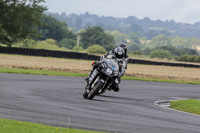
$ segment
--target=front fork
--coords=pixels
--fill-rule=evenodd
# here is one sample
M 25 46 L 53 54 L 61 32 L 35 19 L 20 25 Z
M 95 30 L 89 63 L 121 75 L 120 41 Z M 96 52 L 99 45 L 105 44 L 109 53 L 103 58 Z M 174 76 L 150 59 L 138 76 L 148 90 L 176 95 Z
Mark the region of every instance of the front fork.
M 92 73 L 90 77 L 89 78 L 89 85 L 91 85 L 94 81 L 95 77 L 96 78 L 99 73 L 96 68 Z
M 90 89 L 91 87 L 91 86 L 96 78 L 99 72 L 95 69 L 92 73 L 90 77 L 88 77 L 85 79 L 85 83 L 86 89 Z
M 108 85 L 109 78 L 107 78 L 104 82 L 104 84 L 102 88 L 100 89 L 99 93 L 103 93 L 107 90 L 111 91 L 111 89 L 110 88 L 113 83 L 114 82 L 110 82 Z

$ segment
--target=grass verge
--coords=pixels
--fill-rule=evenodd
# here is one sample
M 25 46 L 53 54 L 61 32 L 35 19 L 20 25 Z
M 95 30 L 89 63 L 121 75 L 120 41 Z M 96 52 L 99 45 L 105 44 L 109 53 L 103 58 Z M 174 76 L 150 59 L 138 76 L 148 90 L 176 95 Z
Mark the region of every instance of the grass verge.
M 61 76 L 67 76 L 82 77 L 86 77 L 87 75 L 88 74 L 73 73 L 72 73 L 57 71 L 41 70 L 26 69 L 12 68 L 0 68 L 0 73 L 11 73 L 20 74 L 24 74 L 39 75 L 46 75 Z
M 186 81 L 171 80 L 159 79 L 151 79 L 145 78 L 131 77 L 126 76 L 122 77 L 122 79 L 129 80 L 134 80 L 145 81 L 160 82 L 175 83 L 185 84 L 189 84 L 200 85 L 200 82 Z
M 47 125 L 33 123 L 27 122 L 18 121 L 14 120 L 0 119 L 0 132 L 3 133 L 103 133 L 101 132 L 96 132 L 92 131 L 80 130 L 68 128 L 61 128 L 50 126 L 45 126 Z
M 189 99 L 185 100 L 171 101 L 170 109 L 171 108 L 182 111 L 195 114 L 200 115 L 200 100 L 192 99 Z
M 47 75 L 62 76 L 66 76 L 81 77 L 85 77 L 88 75 L 86 74 L 77 73 L 73 73 L 58 71 L 42 70 L 25 69 L 13 68 L 0 68 L 0 73 L 9 73 L 24 74 L 41 75 Z M 122 77 L 122 79 L 127 80 L 131 80 L 148 81 L 159 82 L 176 83 L 189 84 L 193 84 L 200 85 L 200 82 L 190 82 L 182 81 L 172 80 L 156 79 L 139 78 L 135 77 L 126 76 Z

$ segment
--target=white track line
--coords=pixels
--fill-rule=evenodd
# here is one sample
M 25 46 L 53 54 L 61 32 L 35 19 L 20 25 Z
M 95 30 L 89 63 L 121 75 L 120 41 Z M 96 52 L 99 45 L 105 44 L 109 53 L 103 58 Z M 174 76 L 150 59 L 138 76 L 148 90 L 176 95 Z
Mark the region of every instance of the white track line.
M 176 101 L 174 100 L 162 100 L 158 101 L 155 101 L 154 104 L 162 108 L 163 108 L 174 111 L 187 114 L 195 116 L 200 117 L 200 115 L 190 113 L 178 110 L 173 109 L 165 106 L 160 105 L 159 103 L 163 103 L 167 102 L 165 103 L 172 101 Z

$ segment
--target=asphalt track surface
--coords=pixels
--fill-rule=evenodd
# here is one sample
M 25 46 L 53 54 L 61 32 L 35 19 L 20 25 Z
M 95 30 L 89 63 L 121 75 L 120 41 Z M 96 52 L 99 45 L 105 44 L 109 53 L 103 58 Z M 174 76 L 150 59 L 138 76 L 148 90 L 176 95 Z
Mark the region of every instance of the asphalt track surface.
M 120 86 L 121 89 L 119 93 L 111 92 L 107 92 L 101 96 L 97 96 L 92 100 L 85 100 L 82 96 L 84 85 L 84 78 L 51 76 L 28 75 L 10 74 L 0 74 L 0 118 L 4 118 L 41 123 L 58 126 L 84 129 L 124 133 L 200 133 L 200 117 L 162 108 L 154 104 L 155 101 L 173 99 L 174 97 L 193 98 L 200 98 L 200 86 L 196 85 L 177 84 L 153 82 L 131 81 L 123 80 Z

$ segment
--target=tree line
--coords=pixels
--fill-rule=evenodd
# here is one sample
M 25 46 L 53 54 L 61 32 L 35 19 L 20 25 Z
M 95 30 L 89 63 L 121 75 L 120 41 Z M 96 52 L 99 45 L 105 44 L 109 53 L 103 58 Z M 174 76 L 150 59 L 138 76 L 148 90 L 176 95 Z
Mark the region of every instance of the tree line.
M 81 35 L 80 43 L 80 47 L 83 47 L 85 49 L 94 44 L 100 45 L 107 50 L 111 50 L 114 46 L 114 39 L 111 35 L 106 33 L 101 27 L 89 27 L 83 30 L 78 33 L 74 33 L 68 26 L 65 22 L 61 22 L 49 15 L 44 14 L 48 7 L 43 6 L 44 0 L 2 0 L 0 3 L 0 10 L 1 8 L 0 17 L 0 43 L 4 44 L 11 47 L 13 45 L 21 45 L 21 42 L 25 42 L 26 39 L 37 41 L 43 41 L 47 39 L 54 39 L 59 47 L 64 47 L 69 49 L 73 49 L 77 43 L 77 35 Z
M 160 34 L 148 31 L 152 38 L 150 39 L 143 35 L 142 29 L 139 25 L 132 24 L 130 29 L 128 29 L 126 34 L 117 30 L 106 30 L 101 26 L 90 26 L 83 28 L 80 27 L 80 30 L 69 28 L 68 23 L 59 20 L 51 16 L 44 13 L 47 9 L 47 7 L 43 6 L 44 0 L 2 0 L 0 3 L 0 43 L 9 46 L 32 48 L 48 49 L 57 50 L 66 50 L 79 51 L 91 53 L 96 53 L 103 54 L 115 47 L 117 43 L 122 42 L 127 43 L 129 54 L 149 55 L 152 58 L 160 58 L 175 59 L 179 59 L 178 56 L 187 55 L 198 55 L 197 49 L 200 49 L 200 39 L 193 37 L 192 38 L 174 37 L 169 36 L 168 32 L 164 31 L 158 32 Z M 79 25 L 81 20 L 77 19 L 76 24 Z
M 9 46 L 13 44 L 26 38 L 36 38 L 39 36 L 37 28 L 40 25 L 42 25 L 41 20 L 42 13 L 48 9 L 44 6 L 40 4 L 45 1 L 43 0 L 1 0 L 0 3 L 0 42 Z
M 189 38 L 195 36 L 200 39 L 200 31 L 199 33 L 200 26 L 200 22 L 194 23 L 196 24 L 182 23 L 178 23 L 173 20 L 168 20 L 164 21 L 158 20 L 151 20 L 150 18 L 146 17 L 142 19 L 140 19 L 134 16 L 130 16 L 125 18 L 118 18 L 114 17 L 100 16 L 87 12 L 83 14 L 77 14 L 71 13 L 73 14 L 60 13 L 62 14 L 48 12 L 46 13 L 50 15 L 61 21 L 66 21 L 64 22 L 68 23 L 69 27 L 74 29 L 77 31 L 81 30 L 79 29 L 95 26 L 100 26 L 105 30 L 113 31 L 116 30 L 120 31 L 122 33 L 128 34 L 132 32 L 136 33 L 139 37 L 141 37 L 145 36 L 148 40 L 150 40 L 155 36 L 159 34 L 165 34 L 169 36 L 176 36 L 185 37 Z

